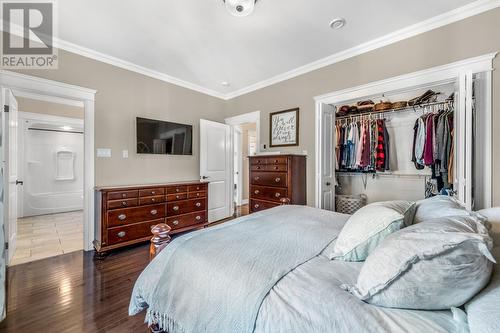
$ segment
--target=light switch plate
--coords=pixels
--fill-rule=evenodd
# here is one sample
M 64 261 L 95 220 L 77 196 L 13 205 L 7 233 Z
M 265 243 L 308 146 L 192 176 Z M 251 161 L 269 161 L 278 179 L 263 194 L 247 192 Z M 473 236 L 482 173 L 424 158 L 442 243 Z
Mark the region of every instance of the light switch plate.
M 98 148 L 97 151 L 97 157 L 106 158 L 110 158 L 111 156 L 111 149 L 107 148 Z
M 128 150 L 123 150 L 122 152 L 122 156 L 123 158 L 127 158 L 129 157 L 129 153 Z

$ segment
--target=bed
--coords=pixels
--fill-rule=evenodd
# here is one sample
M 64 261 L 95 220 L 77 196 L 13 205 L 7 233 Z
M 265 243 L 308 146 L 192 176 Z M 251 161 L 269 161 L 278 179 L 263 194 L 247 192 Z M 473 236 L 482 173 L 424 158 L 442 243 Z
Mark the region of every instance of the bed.
M 246 216 L 218 226 L 184 235 L 177 238 L 157 255 L 139 277 L 134 287 L 128 314 L 135 315 L 146 310 L 146 323 L 157 330 L 171 333 L 210 332 L 224 333 L 235 332 L 277 333 L 338 332 L 469 332 L 466 313 L 459 309 L 443 311 L 422 311 L 384 308 L 365 303 L 341 288 L 342 284 L 355 283 L 363 262 L 330 261 L 326 255 L 349 216 L 303 206 L 282 206 Z

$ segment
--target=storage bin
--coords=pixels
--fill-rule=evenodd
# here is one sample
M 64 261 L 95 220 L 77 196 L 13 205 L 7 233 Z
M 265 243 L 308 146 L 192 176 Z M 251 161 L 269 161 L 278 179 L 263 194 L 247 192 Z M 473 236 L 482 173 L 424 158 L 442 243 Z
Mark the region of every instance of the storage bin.
M 340 213 L 352 215 L 353 214 L 362 207 L 366 205 L 367 200 L 367 196 L 363 194 L 358 195 L 336 195 L 336 211 Z

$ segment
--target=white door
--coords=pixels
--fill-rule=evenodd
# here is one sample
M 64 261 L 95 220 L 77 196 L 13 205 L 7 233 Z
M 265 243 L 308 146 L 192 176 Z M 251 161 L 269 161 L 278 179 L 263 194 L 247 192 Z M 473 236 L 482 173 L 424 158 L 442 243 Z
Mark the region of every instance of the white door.
M 336 140 L 334 128 L 335 124 L 335 110 L 333 106 L 326 104 L 322 104 L 321 109 L 321 130 L 320 137 L 322 141 L 321 148 L 321 177 L 320 175 L 321 182 L 320 186 L 321 192 L 321 208 L 333 211 L 335 210 L 335 186 L 336 182 L 335 177 L 335 142 Z
M 234 155 L 233 171 L 234 175 L 234 201 L 238 207 L 242 204 L 242 189 L 243 185 L 242 180 L 242 166 L 243 162 L 242 151 L 242 130 L 236 127 L 232 127 L 234 128 L 234 143 L 233 147 Z
M 231 182 L 232 172 L 231 129 L 229 125 L 206 120 L 200 118 L 200 179 L 209 181 L 208 190 L 208 218 L 209 222 L 217 221 L 231 216 L 233 192 L 231 187 L 232 181 Z
M 454 131 L 455 147 L 455 174 L 454 187 L 458 198 L 470 211 L 473 207 L 472 192 L 472 184 L 473 180 L 472 175 L 473 144 L 472 140 L 473 126 L 473 75 L 471 71 L 460 75 L 459 80 L 459 103 L 456 111 Z
M 2 88 L 2 96 L 4 108 L 4 112 L 2 112 L 2 122 L 3 126 L 2 130 L 4 135 L 3 152 L 4 178 L 5 189 L 4 202 L 5 211 L 4 212 L 4 219 L 7 230 L 6 234 L 8 243 L 8 249 L 7 254 L 8 262 L 10 262 L 15 252 L 16 247 L 17 227 L 17 213 L 18 209 L 17 204 L 18 191 L 17 166 L 17 148 L 18 138 L 17 134 L 18 120 L 18 109 L 17 102 L 10 89 Z

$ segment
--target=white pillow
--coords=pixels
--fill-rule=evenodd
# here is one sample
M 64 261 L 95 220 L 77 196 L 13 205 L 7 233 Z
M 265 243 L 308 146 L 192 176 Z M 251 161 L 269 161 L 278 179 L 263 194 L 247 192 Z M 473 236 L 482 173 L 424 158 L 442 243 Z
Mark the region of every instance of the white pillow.
M 463 205 L 456 199 L 449 196 L 439 195 L 430 198 L 417 201 L 416 206 L 416 210 L 414 220 L 414 224 L 422 222 L 427 220 L 441 217 L 452 216 L 457 216 L 461 215 L 466 216 L 470 214 Z
M 380 306 L 398 308 L 433 310 L 447 309 L 461 306 L 482 289 L 489 281 L 494 260 L 491 253 L 492 241 L 485 226 L 474 216 L 455 216 L 426 221 L 401 230 L 387 237 L 373 252 L 368 258 L 361 269 L 356 285 L 346 285 L 342 286 L 363 301 Z
M 390 234 L 412 223 L 415 211 L 415 203 L 408 201 L 389 201 L 387 202 L 379 202 L 373 203 L 361 208 L 353 215 L 348 220 L 341 231 L 336 241 L 333 251 L 330 255 L 330 259 L 335 259 L 347 261 L 364 261 L 375 247 L 386 237 Z

